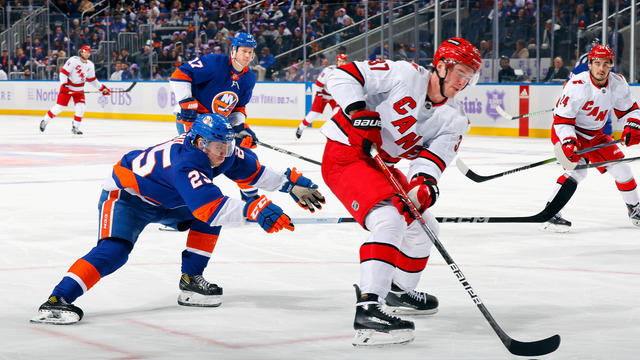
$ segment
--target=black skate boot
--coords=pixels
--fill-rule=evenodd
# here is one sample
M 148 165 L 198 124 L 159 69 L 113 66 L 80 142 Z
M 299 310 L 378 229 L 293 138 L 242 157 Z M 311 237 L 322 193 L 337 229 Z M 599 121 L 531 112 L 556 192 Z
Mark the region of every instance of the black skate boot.
M 627 204 L 628 211 L 628 215 L 633 225 L 638 226 L 640 227 L 640 203 L 637 203 L 639 204 L 631 205 Z
M 571 222 L 563 218 L 560 212 L 556 213 L 551 219 L 544 223 L 542 225 L 541 229 L 547 231 L 561 233 L 565 233 L 569 231 L 572 224 Z M 547 201 L 547 206 L 549 203 Z
M 77 135 L 83 135 L 83 133 L 78 126 L 74 125 L 73 125 L 71 130 L 72 134 Z
M 393 283 L 391 289 L 386 298 L 386 305 L 391 312 L 399 314 L 426 315 L 435 314 L 438 310 L 438 300 L 435 296 L 427 294 L 426 292 L 410 291 L 404 291 Z
M 223 289 L 217 285 L 208 282 L 200 275 L 189 275 L 183 273 L 180 280 L 179 287 L 181 291 L 178 297 L 178 304 L 185 306 L 212 307 L 216 307 L 221 305 L 221 298 L 223 293 Z
M 302 123 L 301 123 L 296 130 L 296 132 L 295 134 L 297 139 L 300 139 L 304 130 L 305 130 L 307 126 Z
M 354 322 L 354 327 L 356 334 L 352 344 L 355 346 L 370 346 L 390 344 L 403 344 L 412 341 L 414 338 L 413 332 L 414 326 L 413 322 L 404 320 L 390 315 L 384 311 L 378 295 L 374 294 L 368 294 L 362 298 L 358 285 L 354 285 L 357 297 L 356 312 Z
M 81 320 L 83 316 L 83 311 L 78 307 L 72 304 L 67 303 L 62 297 L 52 296 L 38 308 L 38 316 L 35 317 L 30 321 L 34 323 L 39 323 L 61 325 L 66 325 L 75 323 Z
M 41 132 L 44 132 L 48 123 L 48 121 L 44 119 L 42 119 L 39 126 Z

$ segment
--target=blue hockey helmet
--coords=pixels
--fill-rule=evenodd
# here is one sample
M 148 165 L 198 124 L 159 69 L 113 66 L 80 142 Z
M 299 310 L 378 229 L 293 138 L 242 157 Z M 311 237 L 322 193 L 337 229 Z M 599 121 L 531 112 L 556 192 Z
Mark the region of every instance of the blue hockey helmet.
M 242 32 L 237 32 L 233 38 L 232 39 L 231 43 L 232 47 L 236 48 L 240 46 L 247 47 L 256 48 L 257 44 L 257 42 L 254 36 L 248 33 Z
M 202 148 L 208 148 L 219 151 L 222 150 L 226 151 L 226 157 L 230 156 L 234 153 L 235 147 L 235 133 L 228 119 L 223 115 L 216 113 L 208 113 L 204 114 L 201 114 L 197 117 L 189 131 L 188 136 L 191 141 L 194 143 L 198 136 L 203 139 Z

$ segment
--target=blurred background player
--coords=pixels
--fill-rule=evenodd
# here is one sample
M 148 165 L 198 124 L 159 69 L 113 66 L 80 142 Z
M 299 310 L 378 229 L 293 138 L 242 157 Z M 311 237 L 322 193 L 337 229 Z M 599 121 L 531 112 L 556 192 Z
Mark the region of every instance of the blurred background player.
M 414 323 L 391 315 L 382 309 L 383 302 L 396 313 L 431 314 L 437 312 L 438 301 L 435 296 L 415 290 L 428 260 L 432 244 L 418 222 L 413 220 L 408 210 L 395 194 L 395 190 L 370 154 L 371 147 L 376 147 L 432 230 L 438 234 L 438 223 L 427 209 L 435 203 L 439 193 L 437 183 L 445 168 L 454 158 L 464 135 L 469 131 L 469 122 L 461 107 L 455 103 L 453 97 L 470 83 L 476 83 L 481 65 L 480 51 L 463 38 L 451 38 L 441 44 L 435 54 L 432 67 L 426 69 L 410 62 L 377 60 L 366 62 L 357 61 L 343 66 L 329 74 L 326 86 L 342 110 L 321 128 L 327 139 L 322 162 L 322 176 L 327 185 L 361 226 L 371 232 L 360 248 L 360 287 L 356 286 L 357 303 L 354 322 L 355 336 L 354 345 L 375 345 L 413 341 Z M 402 158 L 410 161 L 407 176 L 392 165 L 398 163 Z
M 312 126 L 312 122 L 322 115 L 327 104 L 331 106 L 332 111 L 337 110 L 337 104 L 326 90 L 325 87 L 326 80 L 329 74 L 338 67 L 348 63 L 348 58 L 346 54 L 338 54 L 336 57 L 336 65 L 330 65 L 325 67 L 319 75 L 315 83 L 318 89 L 314 96 L 311 108 L 309 112 L 299 125 L 296 131 L 296 138 L 300 138 L 304 130 L 308 127 Z
M 182 275 L 179 282 L 178 304 L 188 306 L 216 307 L 221 304 L 222 288 L 205 280 L 202 275 L 216 244 L 222 226 L 240 226 L 255 221 L 268 233 L 294 229 L 287 214 L 263 195 L 257 200 L 246 202 L 226 197 L 214 182 L 215 176 L 224 175 L 231 180 L 249 183 L 265 190 L 289 193 L 299 205 L 313 212 L 325 201 L 314 183 L 293 168 L 280 173 L 261 165 L 253 151 L 235 147 L 234 132 L 227 118 L 220 114 L 204 114 L 197 117 L 189 132 L 173 139 L 145 150 L 135 150 L 128 153 L 114 166 L 112 174 L 105 182 L 99 202 L 100 221 L 98 244 L 87 254 L 74 263 L 39 310 L 39 314 L 31 321 L 52 324 L 70 324 L 80 321 L 83 311 L 72 303 L 101 279 L 124 265 L 141 232 L 149 223 L 160 223 L 182 231 L 189 230 L 186 247 L 182 254 Z
M 56 103 L 45 115 L 40 123 L 40 131 L 44 132 L 49 121 L 59 114 L 68 104 L 69 100 L 73 98 L 75 110 L 74 117 L 71 130 L 73 134 L 80 135 L 84 133 L 80 130 L 80 126 L 85 110 L 85 102 L 84 85 L 86 81 L 91 84 L 105 96 L 109 96 L 111 92 L 109 88 L 99 82 L 96 77 L 94 63 L 88 59 L 91 55 L 91 47 L 86 45 L 79 50 L 79 56 L 73 56 L 66 61 L 59 74 L 59 80 L 61 84 Z
M 576 154 L 576 151 L 613 141 L 612 137 L 603 133 L 603 127 L 608 113 L 613 109 L 617 117 L 626 123 L 621 137 L 627 147 L 640 143 L 640 109 L 632 97 L 629 86 L 622 75 L 611 72 L 614 62 L 614 54 L 608 45 L 595 45 L 588 54 L 588 71 L 573 76 L 566 84 L 554 110 L 551 140 L 555 147 L 557 156 L 563 156 L 573 163 L 580 164 L 593 163 L 625 158 L 622 150 L 616 145 L 609 146 L 580 155 Z M 597 168 L 602 173 L 608 172 L 614 179 L 626 205 L 629 218 L 634 225 L 640 226 L 640 206 L 636 183 L 629 165 L 625 163 L 617 163 Z M 558 178 L 552 197 L 556 194 L 564 182 L 570 178 L 579 183 L 587 176 L 587 168 L 577 170 L 568 170 Z M 550 221 L 543 224 L 543 229 L 558 232 L 568 232 L 572 224 L 558 213 Z
M 239 32 L 231 39 L 231 55 L 221 54 L 209 54 L 195 58 L 182 65 L 174 71 L 170 79 L 170 84 L 178 102 L 176 121 L 177 130 L 179 134 L 187 132 L 199 113 L 217 113 L 227 116 L 237 136 L 240 147 L 255 148 L 257 137 L 253 131 L 246 123 L 246 117 L 245 106 L 249 103 L 256 80 L 254 73 L 247 67 L 253 59 L 255 49 L 257 45 L 255 38 L 250 34 Z M 256 188 L 241 188 L 242 198 L 246 200 L 256 198 L 258 193 Z

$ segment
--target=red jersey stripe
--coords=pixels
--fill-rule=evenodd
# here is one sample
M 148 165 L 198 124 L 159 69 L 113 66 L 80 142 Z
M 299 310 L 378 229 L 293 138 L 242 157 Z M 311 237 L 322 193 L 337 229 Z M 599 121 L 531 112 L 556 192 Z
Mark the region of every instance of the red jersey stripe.
M 406 272 L 419 272 L 425 269 L 428 260 L 428 256 L 424 258 L 415 258 L 405 255 L 394 246 L 389 244 L 381 243 L 365 243 L 360 248 L 360 262 L 370 261 L 372 260 L 385 262 L 398 268 Z
M 616 109 L 614 109 L 615 114 L 617 118 L 621 118 L 627 114 L 635 110 L 639 109 L 639 107 L 637 103 L 634 103 L 629 109 L 624 111 L 620 111 Z
M 354 63 L 351 63 L 344 65 L 337 68 L 347 73 L 352 76 L 363 86 L 365 81 L 363 76 L 357 67 Z
M 575 126 L 576 119 L 574 118 L 567 118 L 554 114 L 553 117 L 554 121 L 553 124 L 562 124 L 571 125 Z
M 441 170 L 439 171 L 444 171 L 446 167 L 446 163 L 434 153 L 426 149 L 422 149 L 418 155 L 419 158 L 424 158 L 431 161 L 436 164 L 436 166 Z

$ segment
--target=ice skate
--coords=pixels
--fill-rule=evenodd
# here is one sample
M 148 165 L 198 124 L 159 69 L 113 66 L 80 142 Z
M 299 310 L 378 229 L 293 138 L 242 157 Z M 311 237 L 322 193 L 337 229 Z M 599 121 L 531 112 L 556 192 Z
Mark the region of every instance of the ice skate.
M 429 315 L 437 313 L 438 309 L 438 300 L 436 297 L 425 292 L 419 292 L 414 290 L 410 291 L 404 291 L 394 284 L 392 284 L 391 290 L 385 299 L 386 301 L 387 309 L 393 313 L 400 314 L 425 315 Z
M 565 233 L 569 231 L 572 224 L 571 222 L 563 218 L 560 212 L 559 212 L 546 222 L 542 224 L 541 229 L 550 232 Z
M 628 211 L 628 215 L 633 225 L 640 227 L 640 203 L 633 205 L 631 205 L 627 204 Z
M 179 287 L 181 291 L 178 297 L 178 304 L 185 306 L 212 307 L 216 307 L 221 305 L 222 299 L 223 289 L 217 285 L 208 282 L 200 275 L 189 275 L 183 273 L 180 280 Z
M 374 346 L 390 344 L 404 344 L 410 342 L 414 339 L 414 326 L 413 322 L 404 320 L 390 315 L 384 311 L 378 295 L 374 294 L 368 294 L 362 298 L 359 286 L 355 285 L 356 290 L 357 302 L 354 323 L 354 328 L 356 332 L 355 338 L 352 342 L 354 346 Z
M 83 133 L 80 129 L 78 125 L 77 127 L 74 123 L 74 125 L 72 125 L 72 129 L 71 130 L 72 134 L 77 135 L 83 135 Z
M 42 119 L 40 123 L 39 128 L 41 132 L 44 132 L 48 123 L 48 120 L 44 119 Z
M 297 139 L 300 139 L 302 135 L 303 132 L 307 126 L 303 123 L 300 123 L 297 129 L 295 134 Z
M 78 322 L 83 318 L 83 311 L 78 307 L 72 304 L 67 303 L 63 298 L 55 296 L 51 296 L 48 300 L 39 307 L 37 316 L 29 320 L 34 323 L 39 323 L 59 325 L 66 325 Z

